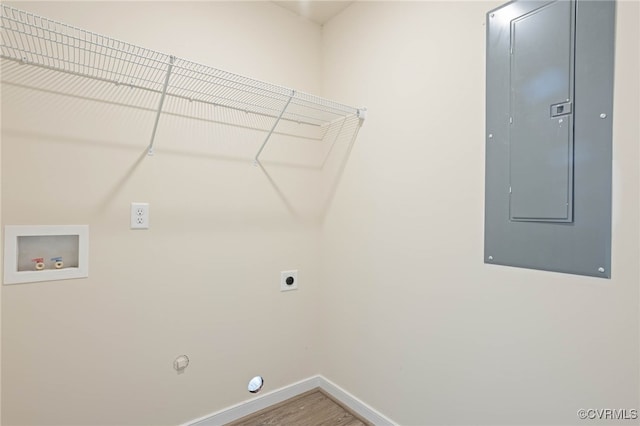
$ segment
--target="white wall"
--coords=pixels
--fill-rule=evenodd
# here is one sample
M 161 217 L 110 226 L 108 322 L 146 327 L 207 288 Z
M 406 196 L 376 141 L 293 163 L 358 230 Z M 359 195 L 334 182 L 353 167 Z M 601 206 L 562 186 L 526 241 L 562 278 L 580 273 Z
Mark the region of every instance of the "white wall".
M 370 114 L 355 145 L 324 227 L 324 329 L 320 372 L 399 423 L 409 425 L 444 424 L 580 424 L 575 412 L 580 408 L 637 408 L 639 399 L 639 207 L 638 142 L 639 2 L 618 2 L 614 136 L 613 265 L 612 280 L 599 279 L 483 264 L 485 13 L 502 2 L 356 2 L 323 28 L 324 95 L 367 106 Z
M 8 425 L 169 425 L 191 420 L 250 398 L 245 385 L 255 373 L 265 376 L 265 392 L 316 375 L 319 277 L 319 228 L 312 218 L 292 215 L 269 179 L 285 188 L 288 180 L 302 187 L 283 190 L 288 202 L 303 212 L 315 196 L 306 184 L 317 178 L 305 167 L 285 167 L 265 161 L 269 177 L 251 162 L 265 135 L 167 115 L 161 118 L 154 157 L 145 156 L 158 98 L 118 87 L 86 82 L 11 64 L 7 66 L 2 96 L 2 216 L 3 224 L 88 224 L 90 228 L 90 268 L 89 279 L 2 286 L 3 422 Z M 28 3 L 15 4 L 29 11 L 166 53 L 312 93 L 320 92 L 320 28 L 268 2 L 231 2 L 215 3 L 158 2 Z M 129 210 L 132 201 L 150 202 L 151 230 L 130 231 Z M 300 288 L 297 292 L 279 293 L 280 270 L 299 268 Z M 183 353 L 192 359 L 184 374 L 175 374 L 172 361 Z M 104 97 L 114 102 L 135 102 L 141 109 L 87 99 Z
M 245 384 L 253 374 L 264 374 L 268 391 L 320 373 L 401 424 L 573 424 L 577 408 L 635 408 L 639 402 L 639 266 L 638 85 L 638 3 L 619 2 L 615 100 L 613 280 L 602 280 L 482 264 L 484 169 L 484 13 L 500 2 L 357 2 L 322 29 L 266 2 L 170 3 L 22 3 L 19 7 L 153 49 L 368 108 L 371 113 L 354 146 L 322 229 L 317 226 L 317 183 L 333 188 L 332 176 L 319 177 L 304 167 L 283 167 L 266 161 L 269 177 L 246 161 L 260 143 L 232 129 L 166 116 L 161 120 L 154 158 L 145 156 L 157 98 L 115 91 L 114 101 L 137 101 L 143 108 L 131 108 L 69 96 L 69 92 L 90 97 L 112 93 L 111 88 L 18 71 L 23 79 L 49 92 L 5 83 L 2 88 L 2 224 L 80 223 L 90 225 L 90 279 L 2 287 L 2 423 L 9 425 L 177 424 L 248 399 Z M 151 230 L 129 231 L 128 210 L 131 201 L 151 202 Z M 301 290 L 283 295 L 276 290 L 279 270 L 300 268 Z M 192 363 L 181 376 L 172 369 L 172 359 L 186 352 Z M 287 207 L 276 191 L 283 188 Z
M 0 426 L 2 423 L 2 292 L 0 289 Z M 0 224 L 4 223 L 2 220 L 2 198 L 1 194 L 2 182 L 2 139 L 0 134 Z M 4 245 L 0 243 L 0 257 L 4 258 Z M 2 261 L 0 267 L 0 274 L 4 274 L 4 262 Z M 0 117 L 2 117 L 2 106 L 0 101 Z M 0 99 L 1 97 L 2 89 L 0 84 Z M 0 67 L 0 79 L 2 71 Z

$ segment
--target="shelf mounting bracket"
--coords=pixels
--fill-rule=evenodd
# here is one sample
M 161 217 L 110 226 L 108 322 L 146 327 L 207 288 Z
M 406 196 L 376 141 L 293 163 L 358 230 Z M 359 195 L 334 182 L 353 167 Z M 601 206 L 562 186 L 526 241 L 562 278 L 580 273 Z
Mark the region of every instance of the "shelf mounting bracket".
M 166 75 L 158 107 L 154 124 L 150 143 L 148 149 L 148 155 L 151 156 L 153 155 L 153 147 L 157 129 L 167 89 L 172 70 L 176 57 L 174 56 L 170 56 Z
M 259 157 L 269 140 L 279 122 L 286 111 L 291 101 L 295 95 L 295 90 L 292 90 L 291 94 L 289 98 L 280 113 L 269 132 L 261 146 L 258 151 L 254 159 L 254 166 L 257 166 L 259 163 Z

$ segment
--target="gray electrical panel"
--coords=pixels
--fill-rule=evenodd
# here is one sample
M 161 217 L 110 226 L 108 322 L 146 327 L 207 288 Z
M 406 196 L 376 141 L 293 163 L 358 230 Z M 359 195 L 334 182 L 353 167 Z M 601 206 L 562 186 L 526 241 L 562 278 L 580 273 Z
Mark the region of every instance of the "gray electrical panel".
M 573 0 L 551 1 L 514 1 L 487 13 L 485 259 L 488 263 L 610 278 L 611 216 L 611 170 L 615 1 Z

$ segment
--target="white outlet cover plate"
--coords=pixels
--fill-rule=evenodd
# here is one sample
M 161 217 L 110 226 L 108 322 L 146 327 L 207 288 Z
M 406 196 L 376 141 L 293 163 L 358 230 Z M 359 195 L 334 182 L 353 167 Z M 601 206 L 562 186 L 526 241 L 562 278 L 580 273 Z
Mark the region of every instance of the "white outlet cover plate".
M 280 290 L 285 291 L 298 290 L 298 270 L 289 270 L 287 271 L 282 271 L 280 281 Z M 293 283 L 289 285 L 286 279 L 290 277 L 294 279 Z
M 149 204 L 145 203 L 133 202 L 131 205 L 131 216 L 130 225 L 131 229 L 149 229 Z

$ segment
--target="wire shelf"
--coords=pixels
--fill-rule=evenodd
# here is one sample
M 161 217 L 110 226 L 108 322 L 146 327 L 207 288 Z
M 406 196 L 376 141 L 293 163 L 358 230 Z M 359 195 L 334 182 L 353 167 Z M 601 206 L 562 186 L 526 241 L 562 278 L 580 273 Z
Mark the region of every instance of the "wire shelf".
M 313 126 L 329 126 L 350 116 L 364 117 L 364 110 L 345 105 L 319 97 L 200 64 L 101 35 L 43 17 L 6 5 L 0 5 L 1 36 L 0 53 L 2 58 L 75 75 L 145 90 L 161 94 L 160 103 L 150 146 L 151 151 L 159 117 L 161 112 L 165 96 L 205 103 L 274 119 L 275 123 L 260 151 L 280 120 Z

